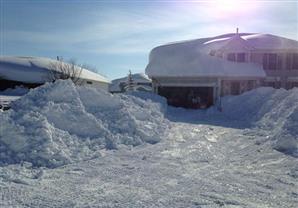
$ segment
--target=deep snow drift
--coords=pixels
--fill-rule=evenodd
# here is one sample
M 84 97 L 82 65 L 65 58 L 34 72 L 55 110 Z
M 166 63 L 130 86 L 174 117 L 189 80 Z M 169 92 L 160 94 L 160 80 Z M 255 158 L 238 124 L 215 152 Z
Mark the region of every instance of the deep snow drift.
M 53 84 L 48 84 L 30 91 L 29 93 L 18 100 L 12 105 L 12 109 L 6 112 L 0 113 L 0 151 L 1 155 L 0 164 L 11 163 L 26 161 L 38 166 L 54 167 L 70 163 L 100 156 L 100 150 L 104 148 L 111 149 L 115 149 L 122 145 L 139 145 L 145 143 L 155 143 L 160 140 L 167 125 L 167 121 L 164 120 L 164 107 L 161 103 L 139 98 L 137 96 L 125 95 L 115 96 L 97 89 L 84 87 L 77 87 L 70 81 L 58 81 Z
M 219 113 L 215 108 L 210 109 L 207 113 L 208 116 L 214 116 L 236 121 L 249 127 L 253 127 L 264 130 L 269 131 L 270 133 L 265 140 L 260 142 L 270 142 L 275 149 L 298 156 L 298 88 L 294 88 L 290 90 L 280 89 L 275 89 L 268 87 L 263 87 L 245 93 L 238 96 L 227 96 L 222 99 L 222 106 L 223 112 Z
M 35 89 L 15 102 L 11 110 L 0 113 L 0 161 L 13 164 L 0 166 L 0 207 L 168 207 L 200 207 L 204 208 L 217 207 L 296 207 L 298 198 L 298 169 L 297 158 L 282 153 L 272 148 L 283 147 L 288 151 L 297 144 L 297 88 L 289 91 L 266 88 L 257 89 L 239 96 L 231 96 L 223 98 L 223 112 L 219 112 L 214 108 L 207 111 L 172 108 L 166 109 L 165 100 L 158 96 L 147 93 L 135 92 L 129 95 L 113 95 L 93 89 L 76 87 L 69 81 L 61 81 Z M 30 164 L 53 167 L 72 162 L 74 163 L 52 169 L 41 167 L 34 167 Z M 105 148 L 119 148 L 113 152 Z M 146 145 L 146 142 L 153 143 L 160 141 L 154 145 Z M 292 146 L 285 141 L 295 142 Z
M 0 113 L 0 164 L 18 163 L 24 161 L 30 162 L 36 166 L 56 167 L 62 165 L 93 158 L 100 157 L 102 149 L 116 149 L 120 147 L 134 146 L 146 143 L 154 144 L 160 141 L 164 136 L 164 132 L 169 129 L 169 121 L 164 116 L 166 109 L 165 99 L 153 94 L 137 92 L 124 95 L 113 95 L 93 88 L 77 87 L 70 81 L 58 81 L 53 84 L 48 84 L 33 90 L 15 102 L 11 110 Z M 234 121 L 245 124 L 243 128 L 248 128 L 267 132 L 259 143 L 268 144 L 276 149 L 297 156 L 298 132 L 298 89 L 289 90 L 266 88 L 260 88 L 237 96 L 227 96 L 222 99 L 223 112 L 218 112 L 215 107 L 210 109 L 206 112 L 202 111 L 194 111 L 198 121 L 202 119 L 217 120 L 222 124 Z M 175 109 L 173 113 L 179 113 Z

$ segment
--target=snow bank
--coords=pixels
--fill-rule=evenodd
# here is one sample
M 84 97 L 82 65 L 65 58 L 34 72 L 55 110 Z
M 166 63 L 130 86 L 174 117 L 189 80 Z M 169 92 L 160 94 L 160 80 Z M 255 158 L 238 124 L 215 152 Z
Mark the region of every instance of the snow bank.
M 11 110 L 0 114 L 0 164 L 26 161 L 38 166 L 54 167 L 78 161 L 100 156 L 99 150 L 105 148 L 112 149 L 117 148 L 122 145 L 139 145 L 145 143 L 155 143 L 159 141 L 168 123 L 164 121 L 163 108 L 160 103 L 142 99 L 135 96 L 125 95 L 118 96 L 107 93 L 94 88 L 82 87 L 77 87 L 69 80 L 44 85 L 31 91 L 13 104 Z
M 266 130 L 270 131 L 270 140 L 275 148 L 282 151 L 295 154 L 298 153 L 298 87 L 290 90 L 280 89 L 275 89 L 267 87 L 263 87 L 245 93 L 238 96 L 227 96 L 222 99 L 223 116 L 233 120 L 238 120 Z M 214 109 L 211 109 L 209 113 L 213 111 L 214 114 Z
M 9 88 L 5 90 L 1 91 L 0 90 L 0 95 L 6 95 L 17 96 L 21 96 L 29 92 L 29 89 L 25 87 L 21 86 L 17 86 L 14 88 Z

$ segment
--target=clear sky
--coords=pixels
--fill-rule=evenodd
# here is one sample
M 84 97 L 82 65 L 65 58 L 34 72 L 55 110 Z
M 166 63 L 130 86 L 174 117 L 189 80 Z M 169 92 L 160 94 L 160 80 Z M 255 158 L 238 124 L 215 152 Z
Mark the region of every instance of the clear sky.
M 237 26 L 243 32 L 269 33 L 298 40 L 298 7 L 297 1 L 277 0 L 213 0 L 206 1 L 150 0 L 67 0 L 0 0 L 0 22 L 1 26 L 0 49 L 0 55 L 38 56 L 55 58 L 58 54 L 66 59 L 74 58 L 80 63 L 85 63 L 95 66 L 101 74 L 105 75 L 110 79 L 126 76 L 129 70 L 133 72 L 143 72 L 147 63 L 150 50 L 156 46 L 169 42 L 206 37 L 235 32 Z

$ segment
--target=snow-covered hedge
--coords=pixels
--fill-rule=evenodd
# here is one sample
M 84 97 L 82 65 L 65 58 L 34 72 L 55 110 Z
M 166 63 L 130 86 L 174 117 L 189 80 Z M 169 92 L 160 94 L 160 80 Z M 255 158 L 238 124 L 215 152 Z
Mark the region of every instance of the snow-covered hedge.
M 159 141 L 168 124 L 164 119 L 164 107 L 162 103 L 154 102 L 149 99 L 145 100 L 132 95 L 112 95 L 94 88 L 82 87 L 76 87 L 71 81 L 68 80 L 44 85 L 31 91 L 13 104 L 11 110 L 0 114 L 0 163 L 13 163 L 23 161 L 28 161 L 35 165 L 40 166 L 54 167 L 78 161 L 100 156 L 99 150 L 106 148 L 111 149 L 118 148 L 119 145 L 139 145 L 145 143 L 155 143 Z

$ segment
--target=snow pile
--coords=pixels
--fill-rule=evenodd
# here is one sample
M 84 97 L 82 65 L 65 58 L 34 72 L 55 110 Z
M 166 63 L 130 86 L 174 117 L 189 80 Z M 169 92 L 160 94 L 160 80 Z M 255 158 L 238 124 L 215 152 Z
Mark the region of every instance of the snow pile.
M 107 93 L 94 88 L 80 87 L 76 87 L 70 80 L 65 81 L 58 81 L 54 84 L 50 83 L 30 91 L 29 93 L 18 100 L 12 105 L 12 109 L 6 112 L 0 113 L 0 163 L 14 163 L 22 161 L 26 161 L 38 166 L 54 167 L 78 161 L 100 156 L 99 150 L 105 148 L 112 149 L 117 148 L 122 145 L 139 145 L 145 143 L 155 143 L 161 140 L 160 138 L 167 127 L 167 123 L 164 119 L 163 109 L 162 104 L 148 100 L 141 99 L 135 96 L 126 95 L 116 96 Z
M 0 91 L 0 95 L 7 95 L 16 96 L 20 96 L 24 95 L 29 92 L 29 89 L 25 87 L 21 86 L 17 86 L 14 88 L 9 88 L 2 91 Z
M 270 137 L 274 147 L 275 148 L 281 151 L 296 154 L 298 151 L 298 87 L 290 90 L 280 89 L 275 89 L 267 87 L 263 87 L 245 93 L 238 96 L 227 96 L 222 99 L 223 115 L 228 118 L 241 121 L 262 129 L 268 130 L 270 133 L 269 137 Z

